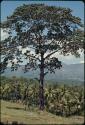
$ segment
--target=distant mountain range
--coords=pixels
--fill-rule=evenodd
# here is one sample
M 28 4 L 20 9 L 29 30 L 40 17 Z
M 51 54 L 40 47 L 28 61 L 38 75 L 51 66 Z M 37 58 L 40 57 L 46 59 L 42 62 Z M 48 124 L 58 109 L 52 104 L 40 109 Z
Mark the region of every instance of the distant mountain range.
M 71 64 L 69 65 L 63 64 L 63 66 L 60 70 L 56 70 L 55 74 L 47 75 L 47 78 L 51 78 L 53 80 L 60 82 L 66 82 L 70 81 L 72 83 L 76 83 L 74 82 L 78 83 L 76 82 L 80 83 L 84 83 L 84 64 L 83 63 L 81 64 Z
M 55 70 L 55 74 L 50 74 L 50 73 L 46 75 L 45 80 L 48 80 L 58 82 L 68 82 L 69 81 L 74 83 L 74 82 L 78 83 L 76 82 L 80 83 L 84 83 L 84 64 L 82 63 L 78 64 L 74 64 L 66 65 L 68 64 L 63 64 L 62 68 L 60 70 L 58 69 Z M 34 78 L 39 77 L 39 70 L 33 71 L 32 71 L 25 73 L 21 70 L 21 67 L 19 70 L 11 72 L 11 69 L 9 68 L 5 71 L 4 75 L 8 77 L 15 76 L 20 77 L 24 76 L 22 77 L 29 78 Z

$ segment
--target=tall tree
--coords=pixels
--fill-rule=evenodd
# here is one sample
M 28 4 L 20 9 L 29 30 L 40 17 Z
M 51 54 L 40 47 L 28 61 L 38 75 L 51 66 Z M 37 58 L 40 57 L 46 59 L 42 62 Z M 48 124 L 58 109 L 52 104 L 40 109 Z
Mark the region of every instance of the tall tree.
M 76 17 L 72 15 L 72 11 L 68 8 L 57 7 L 44 5 L 45 4 L 36 4 L 26 5 L 24 4 L 23 6 L 17 7 L 11 16 L 7 17 L 7 20 L 1 23 L 1 28 L 2 28 L 9 33 L 9 37 L 2 41 L 1 42 L 1 51 L 2 55 L 1 68 L 1 72 L 3 72 L 6 68 L 8 64 L 8 63 L 10 59 L 11 65 L 11 69 L 13 70 L 17 70 L 20 65 L 21 61 L 22 63 L 24 58 L 28 61 L 24 68 L 24 72 L 28 72 L 30 69 L 35 70 L 38 68 L 40 69 L 40 80 L 39 78 L 40 84 L 40 88 L 39 92 L 40 100 L 40 109 L 44 110 L 44 90 L 43 86 L 44 82 L 44 78 L 45 76 L 48 72 L 53 73 L 55 72 L 55 69 L 59 68 L 59 70 L 62 66 L 61 63 L 56 56 L 53 55 L 57 52 L 61 53 L 59 54 L 67 55 L 71 53 L 77 57 L 79 56 L 78 50 L 83 48 L 83 44 L 84 34 L 82 29 L 83 26 L 79 17 Z M 23 48 L 27 48 L 28 46 L 29 50 L 28 50 L 24 53 L 21 51 Z M 16 63 L 14 62 L 14 58 L 16 58 Z M 36 53 L 32 54 L 31 50 Z M 20 47 L 22 47 L 22 48 L 20 51 Z

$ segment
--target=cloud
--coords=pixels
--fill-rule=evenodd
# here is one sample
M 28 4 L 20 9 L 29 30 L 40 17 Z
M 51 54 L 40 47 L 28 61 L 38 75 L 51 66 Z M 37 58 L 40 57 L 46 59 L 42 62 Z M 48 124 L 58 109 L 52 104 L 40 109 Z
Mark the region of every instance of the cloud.
M 9 36 L 7 32 L 3 32 L 5 31 L 1 28 L 1 40 L 3 40 Z
M 84 60 L 81 60 L 80 63 L 84 63 Z
M 26 53 L 27 50 L 30 51 L 30 54 L 34 54 L 35 55 L 34 49 L 33 51 L 30 47 L 22 48 L 20 46 L 19 50 L 22 50 L 22 54 Z
M 51 56 L 51 57 L 55 57 L 59 59 L 60 61 L 65 63 L 68 64 L 82 63 L 85 61 L 83 61 L 84 59 L 84 53 L 83 52 L 81 53 L 79 49 L 79 51 L 81 56 L 78 58 L 74 57 L 76 56 L 70 54 L 69 56 L 64 56 L 59 54 L 59 52 L 56 53 Z

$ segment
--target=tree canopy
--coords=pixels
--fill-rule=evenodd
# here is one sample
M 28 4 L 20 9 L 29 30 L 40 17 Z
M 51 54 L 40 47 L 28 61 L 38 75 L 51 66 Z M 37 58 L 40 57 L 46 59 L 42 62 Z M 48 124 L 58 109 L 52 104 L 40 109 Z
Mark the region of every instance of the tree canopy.
M 58 58 L 50 58 L 52 54 L 53 54 L 58 51 L 62 54 L 65 55 L 69 54 L 70 53 L 76 56 L 79 56 L 78 50 L 80 49 L 78 48 L 83 48 L 84 33 L 81 27 L 83 27 L 82 22 L 81 24 L 81 19 L 72 15 L 72 10 L 68 8 L 57 7 L 51 6 L 47 6 L 43 4 L 37 4 L 25 5 L 25 4 L 21 6 L 16 8 L 12 15 L 8 17 L 6 21 L 1 23 L 1 28 L 8 30 L 9 35 L 8 39 L 7 37 L 4 41 L 1 41 L 1 52 L 3 56 L 3 63 L 1 67 L 2 71 L 3 72 L 5 68 L 8 63 L 8 60 L 12 60 L 12 68 L 13 70 L 15 66 L 17 70 L 17 65 L 14 64 L 13 59 L 16 55 L 18 61 L 16 62 L 22 62 L 21 58 L 22 56 L 22 52 L 20 51 L 19 50 L 18 46 L 22 46 L 22 48 L 28 47 L 33 49 L 35 53 L 35 55 L 31 54 L 27 49 L 26 53 L 23 54 L 24 58 L 29 58 L 29 64 L 28 62 L 26 66 L 25 64 L 25 71 L 27 71 L 31 68 L 35 69 L 41 65 L 38 64 L 37 66 L 36 58 L 38 61 L 42 61 L 40 59 L 40 55 L 41 53 L 45 54 L 46 53 L 50 53 L 45 55 L 44 58 L 45 65 L 43 66 L 48 68 L 48 70 L 54 71 L 54 68 L 58 68 L 61 67 L 61 64 Z

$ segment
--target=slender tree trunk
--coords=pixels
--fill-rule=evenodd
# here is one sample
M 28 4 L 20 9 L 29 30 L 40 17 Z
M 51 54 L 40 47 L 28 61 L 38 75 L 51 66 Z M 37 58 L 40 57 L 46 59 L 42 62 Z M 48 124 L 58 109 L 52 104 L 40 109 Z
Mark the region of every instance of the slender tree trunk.
M 44 108 L 44 57 L 43 59 L 44 55 L 45 54 L 41 53 L 41 59 L 40 72 L 40 82 L 39 95 L 40 106 L 40 110 L 43 110 Z

